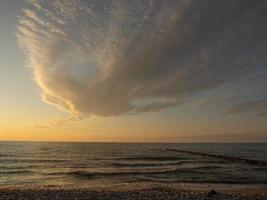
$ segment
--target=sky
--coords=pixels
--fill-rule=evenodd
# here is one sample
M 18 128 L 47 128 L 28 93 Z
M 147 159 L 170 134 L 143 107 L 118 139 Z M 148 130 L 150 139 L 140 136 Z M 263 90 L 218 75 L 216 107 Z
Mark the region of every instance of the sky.
M 248 0 L 225 1 L 217 0 L 138 0 L 117 1 L 107 0 L 27 0 L 23 1 L 11 0 L 2 0 L 0 4 L 0 89 L 1 93 L 0 104 L 0 140 L 70 141 L 123 142 L 267 142 L 267 16 L 266 12 L 267 4 L 265 0 L 252 1 Z

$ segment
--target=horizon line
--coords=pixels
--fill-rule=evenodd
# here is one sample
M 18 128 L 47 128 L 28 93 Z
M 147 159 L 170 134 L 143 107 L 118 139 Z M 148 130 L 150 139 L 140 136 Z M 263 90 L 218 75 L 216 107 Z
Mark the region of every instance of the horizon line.
M 0 143 L 5 142 L 24 142 L 43 143 L 123 143 L 142 144 L 267 144 L 266 140 L 265 142 L 258 141 L 260 142 L 152 142 L 154 141 L 148 142 L 140 142 L 120 141 L 72 141 L 54 140 L 0 140 Z

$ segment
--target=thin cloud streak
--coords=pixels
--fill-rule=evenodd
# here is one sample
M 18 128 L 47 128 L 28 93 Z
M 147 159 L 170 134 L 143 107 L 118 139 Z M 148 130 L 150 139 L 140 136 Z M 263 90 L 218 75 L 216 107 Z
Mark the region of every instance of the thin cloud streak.
M 238 98 L 234 96 L 224 95 L 219 95 L 221 96 L 216 96 L 209 98 L 206 99 L 202 99 L 197 102 L 196 101 L 196 106 L 200 108 L 203 107 L 215 105 L 220 104 L 234 100 L 235 100 Z
M 259 100 L 249 101 L 247 102 L 234 105 L 229 108 L 228 108 L 226 112 L 230 114 L 240 114 L 248 112 L 255 112 L 257 113 L 256 116 L 265 116 L 267 112 L 267 99 L 261 99 L 263 100 Z
M 267 17 L 266 13 L 267 2 L 263 0 L 255 1 L 246 0 L 228 1 L 211 0 L 203 1 L 193 0 L 175 1 L 171 0 L 161 1 L 117 1 L 57 0 L 53 1 L 29 0 L 29 7 L 22 12 L 18 29 L 18 39 L 28 58 L 28 65 L 32 72 L 35 80 L 42 90 L 43 100 L 78 117 L 88 117 L 92 115 L 105 116 L 112 116 L 157 111 L 175 106 L 187 101 L 191 97 L 205 91 L 214 89 L 224 84 L 250 74 L 255 71 L 253 66 L 266 60 L 267 44 Z M 135 103 L 144 99 L 154 99 L 145 105 Z

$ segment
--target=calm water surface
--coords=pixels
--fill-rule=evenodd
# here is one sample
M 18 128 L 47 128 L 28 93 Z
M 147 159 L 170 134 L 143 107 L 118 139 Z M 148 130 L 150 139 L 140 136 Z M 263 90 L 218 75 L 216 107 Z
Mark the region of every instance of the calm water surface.
M 173 148 L 203 152 L 215 154 L 236 156 L 267 161 L 267 144 L 138 144 L 116 143 L 52 143 L 46 142 L 42 143 L 30 142 L 0 142 L 0 185 L 26 185 L 30 184 L 55 186 L 68 185 L 108 185 L 126 183 L 140 183 L 144 182 L 159 183 L 213 183 L 236 184 L 267 185 L 267 168 L 217 159 L 166 151 L 166 148 Z

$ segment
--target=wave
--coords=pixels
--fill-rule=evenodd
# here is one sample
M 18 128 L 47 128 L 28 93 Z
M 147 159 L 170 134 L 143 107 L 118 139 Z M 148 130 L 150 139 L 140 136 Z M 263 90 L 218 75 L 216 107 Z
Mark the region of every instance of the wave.
M 231 179 L 231 178 L 211 180 L 213 179 L 193 179 L 195 180 L 187 179 L 182 179 L 178 180 L 174 179 L 149 177 L 145 177 L 138 177 L 138 182 L 147 182 L 147 181 L 159 183 L 181 183 L 200 184 L 236 184 L 240 185 L 241 184 L 245 184 L 255 186 L 255 184 L 259 185 L 260 184 L 266 185 L 267 184 L 267 180 L 260 180 L 242 179 Z M 136 182 L 135 180 L 131 182 Z
M 0 171 L 1 169 L 14 170 L 12 169 L 17 170 L 22 169 L 26 169 L 31 166 L 0 166 Z
M 165 156 L 154 157 L 138 156 L 136 157 L 126 157 L 112 158 L 112 160 L 139 160 L 154 161 L 168 161 L 183 160 L 187 160 L 188 158 L 188 160 L 191 158 L 179 157 L 178 156 L 172 157 L 163 157 Z
M 35 172 L 28 170 L 10 170 L 12 171 L 6 170 L 8 171 L 0 171 L 0 174 L 4 175 L 7 174 L 31 174 L 35 173 Z
M 220 166 L 198 166 L 200 167 L 196 167 L 190 168 L 196 170 L 202 170 L 200 169 L 206 170 L 219 169 L 224 168 Z
M 192 163 L 192 161 L 188 162 L 189 161 L 178 161 L 176 162 L 160 162 L 156 163 L 142 162 L 134 162 L 130 163 L 118 162 L 111 163 L 112 166 L 123 167 L 149 167 L 166 166 L 171 166 L 175 165 L 175 166 L 184 164 L 188 163 Z
M 4 159 L 0 161 L 3 163 L 10 163 L 8 162 L 13 163 L 56 163 L 54 162 L 58 163 L 65 162 L 68 160 L 52 159 L 22 159 L 13 158 L 9 159 Z
M 251 169 L 254 169 L 252 170 L 259 171 L 266 171 L 267 173 L 267 167 L 255 167 Z
M 121 172 L 123 171 L 117 172 L 94 172 L 78 171 L 62 172 L 58 172 L 46 173 L 53 176 L 57 175 L 64 176 L 70 176 L 82 179 L 110 178 L 114 177 L 118 178 L 122 177 L 126 177 L 129 179 L 127 182 L 153 181 L 154 182 L 169 182 L 198 183 L 214 183 L 237 184 L 266 184 L 267 180 L 258 180 L 250 179 L 243 177 L 233 178 L 226 175 L 225 178 L 221 177 L 213 179 L 215 178 L 213 176 L 209 177 L 210 172 L 197 171 L 192 170 L 180 169 L 171 169 L 167 170 L 147 171 L 129 171 Z M 168 176 L 179 173 L 182 176 Z M 169 175 L 167 176 L 157 176 L 159 175 Z M 205 177 L 203 180 L 203 175 Z
M 119 176 L 126 176 L 145 175 L 160 175 L 164 174 L 181 173 L 189 173 L 193 174 L 204 173 L 206 172 L 200 172 L 184 169 L 169 169 L 165 170 L 161 170 L 145 171 L 122 171 L 104 172 L 96 172 L 78 171 L 60 172 L 52 172 L 46 173 L 44 174 L 51 175 L 69 175 L 78 177 L 89 178 L 100 177 Z

